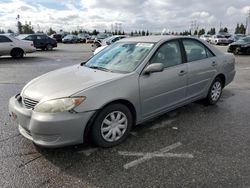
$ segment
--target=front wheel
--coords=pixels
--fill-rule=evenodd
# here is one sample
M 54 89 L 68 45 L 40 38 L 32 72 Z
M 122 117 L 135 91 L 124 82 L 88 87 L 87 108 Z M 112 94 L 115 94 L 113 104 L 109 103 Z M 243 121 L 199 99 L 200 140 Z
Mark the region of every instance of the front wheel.
M 102 147 L 111 147 L 117 145 L 126 139 L 132 126 L 133 120 L 132 115 L 128 107 L 122 104 L 112 104 L 108 106 L 101 110 L 101 111 L 97 116 L 93 124 L 91 134 L 92 132 L 92 138 L 95 144 Z
M 213 105 L 217 103 L 221 96 L 223 87 L 223 83 L 221 79 L 218 76 L 213 82 L 210 87 L 209 90 L 206 100 L 207 103 L 211 105 Z

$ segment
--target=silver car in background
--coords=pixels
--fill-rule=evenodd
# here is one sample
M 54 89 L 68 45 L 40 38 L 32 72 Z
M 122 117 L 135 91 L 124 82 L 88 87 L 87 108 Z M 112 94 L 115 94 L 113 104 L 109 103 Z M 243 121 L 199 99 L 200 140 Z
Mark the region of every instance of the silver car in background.
M 123 39 L 111 45 L 91 58 L 85 63 L 64 68 L 51 72 L 34 79 L 25 86 L 20 93 L 10 99 L 9 104 L 9 114 L 17 124 L 21 134 L 38 145 L 46 147 L 56 147 L 82 143 L 88 136 L 100 147 L 111 147 L 120 143 L 127 137 L 132 126 L 136 125 L 174 109 L 200 99 L 204 99 L 209 104 L 215 104 L 220 98 L 223 88 L 233 80 L 235 75 L 235 57 L 231 54 L 223 53 L 206 42 L 195 38 L 174 36 L 149 36 Z

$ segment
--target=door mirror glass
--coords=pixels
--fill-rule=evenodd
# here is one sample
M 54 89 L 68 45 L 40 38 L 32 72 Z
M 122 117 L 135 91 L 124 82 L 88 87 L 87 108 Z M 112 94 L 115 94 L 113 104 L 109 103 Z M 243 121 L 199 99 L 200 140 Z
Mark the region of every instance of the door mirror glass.
M 150 64 L 145 68 L 144 73 L 145 74 L 149 74 L 155 72 L 162 72 L 164 69 L 164 67 L 162 63 L 152 63 L 154 64 Z

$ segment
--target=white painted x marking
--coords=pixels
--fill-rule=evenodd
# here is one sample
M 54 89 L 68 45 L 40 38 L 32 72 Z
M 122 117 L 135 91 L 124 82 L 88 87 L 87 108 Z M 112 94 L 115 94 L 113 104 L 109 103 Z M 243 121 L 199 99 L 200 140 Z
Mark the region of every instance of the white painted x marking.
M 157 151 L 150 153 L 136 152 L 118 151 L 119 155 L 128 156 L 135 156 L 142 157 L 138 159 L 130 162 L 124 165 L 123 167 L 126 169 L 128 169 L 144 162 L 155 157 L 164 157 L 171 158 L 169 157 L 186 158 L 193 158 L 195 157 L 191 154 L 185 153 L 180 154 L 170 153 L 168 151 L 172 150 L 182 145 L 180 142 L 178 142 L 176 143 L 161 149 L 158 151 Z

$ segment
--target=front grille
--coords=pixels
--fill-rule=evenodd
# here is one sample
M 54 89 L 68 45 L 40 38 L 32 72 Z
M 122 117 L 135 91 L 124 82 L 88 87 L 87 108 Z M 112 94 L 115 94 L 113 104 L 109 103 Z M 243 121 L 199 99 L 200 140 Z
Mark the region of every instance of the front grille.
M 38 101 L 33 100 L 28 98 L 23 98 L 23 103 L 26 108 L 30 109 L 34 109 L 34 108 L 38 102 Z

